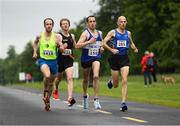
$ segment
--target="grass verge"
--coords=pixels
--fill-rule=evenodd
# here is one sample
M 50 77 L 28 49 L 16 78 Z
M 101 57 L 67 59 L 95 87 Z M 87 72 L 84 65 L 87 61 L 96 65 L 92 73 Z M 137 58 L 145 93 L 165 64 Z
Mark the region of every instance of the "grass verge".
M 158 81 L 157 83 L 153 83 L 151 87 L 145 87 L 144 84 L 143 76 L 129 76 L 128 81 L 128 100 L 130 101 L 134 101 L 146 103 L 159 105 L 177 108 L 180 108 L 180 76 L 179 74 L 175 74 L 173 75 L 176 79 L 176 84 L 174 85 L 164 85 L 164 84 L 161 80 L 161 79 L 160 75 L 156 76 L 158 77 Z M 100 88 L 99 95 L 103 96 L 107 96 L 116 98 L 120 100 L 121 98 L 121 85 L 120 82 L 118 88 L 109 90 L 106 85 L 106 83 L 108 79 L 108 77 L 101 77 L 100 80 Z M 43 87 L 43 83 L 37 82 L 35 83 L 23 83 L 13 84 L 13 86 L 21 86 L 30 88 L 41 89 L 42 91 Z M 74 82 L 74 92 L 78 93 L 82 93 L 82 79 L 75 79 Z M 60 83 L 59 88 L 59 90 L 62 91 L 66 91 L 67 89 L 67 84 L 65 80 L 64 80 Z M 93 88 L 88 88 L 88 91 L 89 95 L 93 95 Z

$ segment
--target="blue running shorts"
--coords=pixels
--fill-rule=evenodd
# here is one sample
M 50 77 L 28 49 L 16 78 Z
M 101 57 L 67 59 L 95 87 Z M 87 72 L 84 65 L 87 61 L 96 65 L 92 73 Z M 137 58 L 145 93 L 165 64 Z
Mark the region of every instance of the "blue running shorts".
M 43 64 L 47 64 L 50 69 L 50 71 L 52 75 L 56 75 L 58 71 L 58 67 L 57 60 L 46 60 L 41 58 L 39 59 L 38 60 L 38 64 L 40 69 Z

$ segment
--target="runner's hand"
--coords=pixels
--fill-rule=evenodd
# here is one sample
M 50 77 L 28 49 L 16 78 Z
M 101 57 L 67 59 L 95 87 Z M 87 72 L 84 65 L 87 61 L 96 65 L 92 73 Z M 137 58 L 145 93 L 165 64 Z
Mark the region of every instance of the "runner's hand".
M 65 43 L 63 45 L 65 50 L 68 46 L 68 45 L 69 44 Z
M 100 53 L 102 54 L 104 52 L 104 48 L 102 47 L 100 47 Z
M 37 60 L 38 57 L 37 53 L 34 53 L 32 58 L 35 60 Z
M 134 53 L 138 53 L 138 49 L 136 49 L 138 48 L 134 49 Z
M 119 52 L 120 51 L 116 49 L 112 49 L 111 52 L 114 54 L 118 54 Z
M 59 48 L 60 52 L 64 52 L 65 48 L 64 49 L 64 45 L 61 45 Z
M 92 37 L 89 41 L 91 43 L 95 43 L 96 42 L 96 38 Z

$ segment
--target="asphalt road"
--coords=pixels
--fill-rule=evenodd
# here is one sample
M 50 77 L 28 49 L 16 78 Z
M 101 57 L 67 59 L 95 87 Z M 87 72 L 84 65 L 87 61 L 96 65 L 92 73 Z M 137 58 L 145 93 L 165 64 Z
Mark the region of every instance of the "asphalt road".
M 131 102 L 127 102 L 129 109 L 127 112 L 123 112 L 119 111 L 120 103 L 121 102 L 116 99 L 105 97 L 100 97 L 100 102 L 102 106 L 102 110 L 95 110 L 93 106 L 93 97 L 90 97 L 89 100 L 90 107 L 88 111 L 84 111 L 81 104 L 82 102 L 82 96 L 78 94 L 75 95 L 77 102 L 70 110 L 68 107 L 66 101 L 66 93 L 60 93 L 60 100 L 56 101 L 51 98 L 51 111 L 49 112 L 44 111 L 44 105 L 42 99 L 41 91 L 32 89 L 18 89 L 7 87 L 0 86 L 0 125 L 180 125 L 180 109 L 171 108 L 153 105 Z

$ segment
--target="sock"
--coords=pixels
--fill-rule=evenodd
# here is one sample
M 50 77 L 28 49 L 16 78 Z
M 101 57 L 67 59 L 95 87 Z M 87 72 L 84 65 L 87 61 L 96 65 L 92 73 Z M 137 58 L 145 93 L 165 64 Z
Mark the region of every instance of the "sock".
M 98 98 L 94 98 L 94 101 L 98 100 Z

